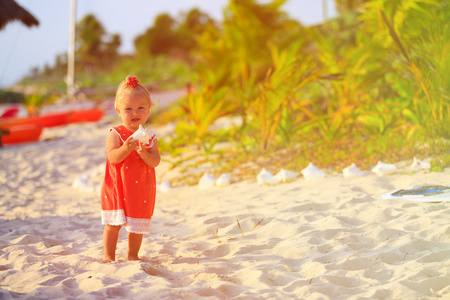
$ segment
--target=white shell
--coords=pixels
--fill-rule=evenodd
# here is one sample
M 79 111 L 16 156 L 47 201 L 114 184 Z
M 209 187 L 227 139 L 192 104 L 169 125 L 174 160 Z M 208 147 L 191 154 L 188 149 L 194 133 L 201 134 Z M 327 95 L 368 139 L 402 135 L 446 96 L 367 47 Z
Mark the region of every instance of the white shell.
M 380 161 L 378 161 L 378 163 L 371 171 L 379 176 L 381 176 L 394 173 L 397 169 L 396 165 L 392 164 L 383 163 Z
M 292 180 L 298 177 L 299 174 L 296 172 L 290 171 L 283 169 L 281 169 L 274 177 L 275 182 L 286 182 L 290 180 Z
M 164 193 L 166 193 L 170 191 L 172 187 L 171 186 L 170 182 L 169 181 L 165 181 L 160 184 L 158 184 L 157 188 L 159 192 Z
M 154 131 L 146 129 L 141 125 L 139 125 L 139 129 L 135 131 L 131 137 L 134 139 L 132 140 L 137 140 L 141 143 L 147 144 L 152 137 L 155 136 L 156 139 L 156 134 Z M 150 145 L 151 148 L 153 145 L 153 139 Z
M 78 177 L 74 180 L 72 184 L 72 188 L 77 189 L 77 190 L 91 193 L 95 193 L 100 194 L 101 186 L 101 184 L 93 185 L 95 184 L 89 184 L 89 179 L 92 177 L 88 174 L 83 174 Z
M 308 180 L 316 178 L 322 178 L 326 176 L 325 172 L 316 167 L 311 161 L 308 166 L 304 169 L 301 172 L 307 181 Z
M 354 164 L 356 163 L 352 163 L 351 165 L 343 169 L 343 176 L 346 178 L 351 177 L 362 176 L 363 174 L 363 172 Z
M 72 188 L 82 191 L 91 193 L 95 193 L 99 195 L 100 195 L 101 192 L 102 182 L 95 183 L 96 181 L 96 177 L 101 174 L 104 173 L 105 169 L 105 164 L 103 163 L 92 169 L 89 173 L 81 174 L 76 178 L 74 180 L 72 184 Z
M 82 175 L 81 175 L 74 180 L 72 186 L 74 188 L 79 189 L 81 190 L 89 188 L 88 181 L 90 177 L 88 174 L 84 174 Z
M 412 165 L 410 166 L 412 171 L 417 172 L 415 171 L 424 170 L 428 170 L 431 168 L 431 164 L 429 162 L 425 162 L 421 160 L 414 157 Z
M 220 187 L 222 187 L 230 185 L 231 181 L 231 176 L 228 174 L 223 174 L 216 180 L 215 184 Z
M 269 185 L 275 183 L 275 179 L 273 175 L 264 168 L 263 168 L 257 176 L 257 181 L 259 185 L 267 184 Z
M 203 176 L 200 178 L 198 186 L 199 188 L 199 190 L 204 190 L 209 188 L 213 186 L 215 182 L 215 178 L 211 175 L 205 172 Z

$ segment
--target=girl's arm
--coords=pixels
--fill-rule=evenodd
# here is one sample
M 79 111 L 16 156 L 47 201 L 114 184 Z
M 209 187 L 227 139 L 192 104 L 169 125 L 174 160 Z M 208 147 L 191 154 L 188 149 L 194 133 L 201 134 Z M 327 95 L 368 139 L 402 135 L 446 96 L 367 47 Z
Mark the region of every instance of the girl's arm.
M 112 130 L 109 134 L 107 138 L 106 144 L 107 156 L 111 163 L 121 163 L 132 151 L 136 149 L 137 141 L 134 141 L 130 136 L 121 147 L 120 143 L 120 139 L 116 132 Z
M 138 154 L 141 158 L 148 166 L 153 167 L 153 168 L 158 166 L 161 160 L 158 147 L 158 141 L 159 140 L 155 139 L 152 147 L 147 151 L 144 144 L 140 143 L 138 146 L 137 152 Z

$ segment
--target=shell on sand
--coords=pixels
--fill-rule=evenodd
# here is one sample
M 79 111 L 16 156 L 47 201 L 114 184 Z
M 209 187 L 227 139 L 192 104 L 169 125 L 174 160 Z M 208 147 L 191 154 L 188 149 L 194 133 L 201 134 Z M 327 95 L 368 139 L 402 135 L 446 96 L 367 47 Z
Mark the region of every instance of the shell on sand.
M 257 174 L 257 181 L 259 185 L 260 185 L 269 184 L 267 185 L 273 184 L 275 183 L 275 179 L 273 175 L 264 168 Z
M 215 182 L 215 178 L 211 175 L 206 172 L 205 172 L 203 176 L 200 178 L 198 186 L 199 190 L 204 190 L 209 188 L 213 186 Z
M 364 174 L 355 164 L 356 163 L 352 163 L 351 165 L 343 169 L 343 176 L 346 178 L 352 177 L 361 176 Z
M 222 174 L 215 182 L 216 185 L 220 187 L 222 187 L 227 186 L 231 184 L 231 176 L 228 174 Z
M 413 160 L 413 162 L 410 167 L 412 171 L 416 172 L 422 170 L 428 170 L 431 168 L 431 164 L 428 162 L 423 161 L 414 157 Z
M 318 168 L 311 162 L 310 162 L 308 166 L 304 169 L 301 172 L 305 178 L 306 179 L 308 180 L 318 178 L 322 178 L 326 176 L 326 173 Z
M 274 177 L 275 182 L 285 182 L 296 179 L 297 178 L 299 174 L 296 172 L 290 171 L 283 169 L 281 169 Z
M 380 161 L 378 161 L 378 163 L 372 170 L 372 172 L 380 176 L 391 174 L 395 172 L 396 172 L 397 168 L 396 166 L 397 165 L 384 163 Z
M 157 190 L 162 193 L 166 193 L 170 191 L 172 189 L 171 185 L 169 181 L 165 181 L 157 185 Z

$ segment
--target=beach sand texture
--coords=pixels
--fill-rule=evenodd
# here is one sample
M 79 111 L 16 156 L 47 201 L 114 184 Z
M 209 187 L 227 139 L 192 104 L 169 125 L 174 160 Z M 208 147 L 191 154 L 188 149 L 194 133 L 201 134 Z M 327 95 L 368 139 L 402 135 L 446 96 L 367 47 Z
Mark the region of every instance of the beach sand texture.
M 450 184 L 450 169 L 437 173 L 421 171 L 413 174 L 398 173 L 381 177 L 373 174 L 345 179 L 340 173 L 309 181 L 301 177 L 292 182 L 270 186 L 259 186 L 256 181 L 235 183 L 224 188 L 214 187 L 201 191 L 196 186 L 172 188 L 168 193 L 158 193 L 152 234 L 145 235 L 140 255 L 144 262 L 125 262 L 127 244 L 126 231 L 122 228 L 117 249 L 117 263 L 103 264 L 102 231 L 100 212 L 100 200 L 97 194 L 71 188 L 76 178 L 97 168 L 105 161 L 105 141 L 109 125 L 104 121 L 96 124 L 80 124 L 44 130 L 44 142 L 0 148 L 0 298 L 50 299 L 55 298 L 100 299 L 106 298 L 139 299 L 436 299 L 450 299 L 450 202 L 436 203 L 421 203 L 402 200 L 381 200 L 380 195 L 401 188 L 410 188 L 422 184 Z

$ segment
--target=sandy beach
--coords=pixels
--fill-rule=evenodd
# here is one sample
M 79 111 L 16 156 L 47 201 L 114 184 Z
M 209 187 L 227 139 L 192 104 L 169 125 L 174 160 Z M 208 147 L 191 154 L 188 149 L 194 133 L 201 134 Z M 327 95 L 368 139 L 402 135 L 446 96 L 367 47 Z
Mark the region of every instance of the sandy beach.
M 74 299 L 373 299 L 450 299 L 450 202 L 422 203 L 399 199 L 383 200 L 380 196 L 395 189 L 415 187 L 424 184 L 450 184 L 450 169 L 437 173 L 422 171 L 411 174 L 401 169 L 393 175 L 379 176 L 366 171 L 364 176 L 345 178 L 340 174 L 328 174 L 325 178 L 306 180 L 302 176 L 291 182 L 268 186 L 252 181 L 236 182 L 224 187 L 214 186 L 201 191 L 197 186 L 174 187 L 166 193 L 158 192 L 152 234 L 145 235 L 140 254 L 142 262 L 125 261 L 127 244 L 126 231 L 122 229 L 119 239 L 116 263 L 103 264 L 102 232 L 99 197 L 96 192 L 74 187 L 74 182 L 84 174 L 91 174 L 91 187 L 100 182 L 102 165 L 105 161 L 105 139 L 112 120 L 107 118 L 98 123 L 78 124 L 44 130 L 41 142 L 0 148 L 0 298 L 51 299 L 57 298 Z M 170 180 L 164 162 L 157 170 L 157 177 L 164 173 L 164 180 Z

